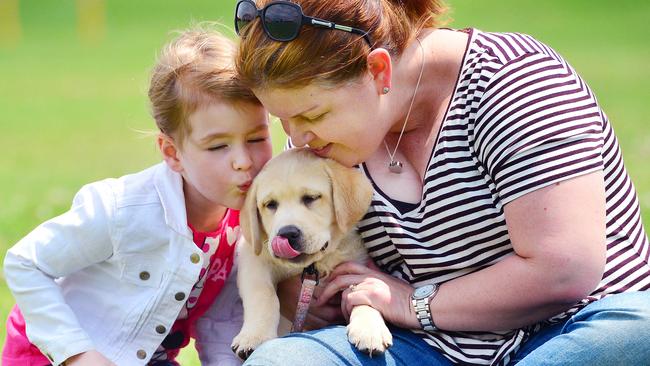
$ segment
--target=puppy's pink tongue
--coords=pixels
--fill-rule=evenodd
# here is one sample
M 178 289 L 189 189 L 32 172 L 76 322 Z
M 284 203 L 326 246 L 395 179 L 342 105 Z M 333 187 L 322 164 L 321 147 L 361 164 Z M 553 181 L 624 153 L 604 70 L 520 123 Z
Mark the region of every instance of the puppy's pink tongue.
M 278 257 L 285 258 L 293 258 L 301 254 L 291 247 L 288 240 L 284 237 L 280 236 L 275 236 L 272 240 L 271 244 L 273 253 Z

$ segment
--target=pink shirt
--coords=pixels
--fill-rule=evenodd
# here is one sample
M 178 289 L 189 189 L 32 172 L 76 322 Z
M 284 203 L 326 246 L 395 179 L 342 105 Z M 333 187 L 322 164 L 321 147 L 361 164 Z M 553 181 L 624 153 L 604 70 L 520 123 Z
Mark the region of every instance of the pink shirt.
M 239 211 L 228 209 L 219 226 L 214 232 L 197 232 L 190 224 L 193 234 L 193 241 L 210 259 L 205 261 L 198 280 L 189 295 L 186 303 L 169 333 L 152 357 L 150 361 L 159 361 L 164 360 L 173 361 L 181 349 L 189 343 L 190 337 L 195 337 L 195 322 L 212 304 L 222 289 L 232 269 L 236 242 L 239 235 Z M 2 355 L 2 365 L 31 366 L 42 366 L 51 364 L 48 358 L 43 355 L 38 348 L 29 341 L 26 335 L 24 319 L 18 307 L 14 306 L 8 317 L 7 324 L 7 336 Z

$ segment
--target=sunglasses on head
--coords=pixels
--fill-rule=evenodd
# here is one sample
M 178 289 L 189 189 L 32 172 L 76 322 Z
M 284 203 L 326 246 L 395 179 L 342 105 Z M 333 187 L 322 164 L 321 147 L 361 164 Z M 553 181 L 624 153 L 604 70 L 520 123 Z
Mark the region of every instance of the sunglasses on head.
M 260 17 L 263 29 L 269 38 L 276 41 L 286 42 L 291 41 L 297 38 L 303 25 L 307 25 L 311 26 L 344 31 L 362 36 L 371 48 L 373 47 L 367 32 L 357 28 L 341 25 L 325 20 L 304 15 L 302 8 L 298 4 L 283 0 L 273 1 L 268 4 L 262 9 L 258 9 L 253 0 L 239 0 L 236 6 L 235 15 L 235 30 L 239 36 L 244 28 L 252 22 L 255 18 Z

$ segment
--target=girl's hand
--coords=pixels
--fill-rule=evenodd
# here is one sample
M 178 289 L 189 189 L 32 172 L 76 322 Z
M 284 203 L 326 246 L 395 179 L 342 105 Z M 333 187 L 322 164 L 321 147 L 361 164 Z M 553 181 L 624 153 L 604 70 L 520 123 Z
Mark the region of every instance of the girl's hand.
M 414 289 L 410 284 L 383 272 L 369 259 L 367 266 L 356 262 L 345 262 L 335 268 L 329 278 L 330 282 L 321 293 L 316 306 L 325 303 L 336 294 L 342 291 L 341 308 L 344 315 L 348 320 L 353 307 L 359 305 L 368 305 L 379 311 L 386 321 L 403 328 L 416 329 L 420 327 L 411 304 L 411 295 Z
M 91 350 L 73 356 L 67 359 L 64 363 L 65 366 L 81 366 L 85 365 L 92 366 L 117 366 L 99 352 L 95 350 Z
M 320 296 L 324 289 L 328 279 L 321 279 L 319 284 L 314 290 L 313 298 L 304 324 L 305 330 L 319 329 L 329 325 L 338 324 L 343 324 L 345 320 L 341 312 L 340 299 L 330 296 L 330 301 L 325 301 L 319 302 Z M 281 314 L 293 323 L 296 308 L 302 283 L 300 275 L 286 279 L 277 285 L 277 292 L 280 302 Z

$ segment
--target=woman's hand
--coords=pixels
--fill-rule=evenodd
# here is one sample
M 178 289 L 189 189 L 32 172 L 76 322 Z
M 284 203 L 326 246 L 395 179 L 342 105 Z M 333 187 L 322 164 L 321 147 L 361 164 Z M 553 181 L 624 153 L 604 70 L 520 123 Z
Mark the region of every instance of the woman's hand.
M 64 365 L 69 366 L 81 366 L 85 365 L 92 366 L 117 366 L 99 352 L 95 350 L 90 350 L 85 352 L 75 355 L 69 358 L 65 361 Z
M 341 309 L 346 319 L 348 320 L 353 307 L 359 305 L 368 305 L 379 311 L 387 322 L 405 328 L 411 329 L 420 328 L 411 304 L 411 295 L 414 288 L 408 283 L 383 272 L 369 259 L 367 266 L 356 262 L 345 262 L 336 267 L 329 278 L 330 282 L 321 293 L 316 306 L 324 303 L 331 299 L 334 295 L 342 291 L 341 302 Z
M 320 296 L 324 289 L 328 279 L 321 279 L 319 285 L 315 287 L 313 297 L 304 325 L 305 330 L 319 329 L 329 325 L 338 324 L 343 324 L 345 321 L 341 311 L 340 300 L 339 296 L 330 297 L 329 301 L 319 302 Z M 287 279 L 279 283 L 277 287 L 277 292 L 280 302 L 281 314 L 292 322 L 293 321 L 301 287 L 301 276 L 299 275 Z

